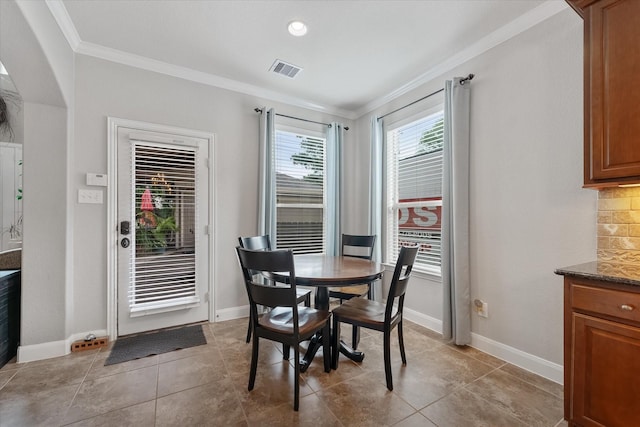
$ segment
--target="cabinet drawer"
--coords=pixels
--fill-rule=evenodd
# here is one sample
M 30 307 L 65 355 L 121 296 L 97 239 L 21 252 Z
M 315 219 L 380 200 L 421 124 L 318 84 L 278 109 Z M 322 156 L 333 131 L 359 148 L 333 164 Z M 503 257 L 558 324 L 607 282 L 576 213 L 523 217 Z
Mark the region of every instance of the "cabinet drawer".
M 573 284 L 571 288 L 571 294 L 572 308 L 574 309 L 611 316 L 640 323 L 640 293 L 625 292 L 623 291 L 589 287 Z

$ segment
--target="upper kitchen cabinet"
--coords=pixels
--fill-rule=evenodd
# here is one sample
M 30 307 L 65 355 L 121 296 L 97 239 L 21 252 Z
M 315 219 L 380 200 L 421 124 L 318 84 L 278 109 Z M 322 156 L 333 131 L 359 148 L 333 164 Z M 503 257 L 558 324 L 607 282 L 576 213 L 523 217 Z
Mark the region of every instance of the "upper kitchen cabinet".
M 640 183 L 640 85 L 636 84 L 640 73 L 640 0 L 635 0 L 566 0 L 584 19 L 584 177 L 585 187 L 603 187 L 619 184 Z

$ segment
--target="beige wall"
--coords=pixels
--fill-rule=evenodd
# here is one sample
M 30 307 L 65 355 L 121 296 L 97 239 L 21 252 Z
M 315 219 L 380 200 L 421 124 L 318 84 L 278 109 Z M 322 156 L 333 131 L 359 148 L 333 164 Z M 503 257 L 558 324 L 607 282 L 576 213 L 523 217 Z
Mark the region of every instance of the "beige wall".
M 250 96 L 102 60 L 80 55 L 76 61 L 76 86 L 75 143 L 70 171 L 71 177 L 70 191 L 74 194 L 83 187 L 86 172 L 106 173 L 107 169 L 107 117 L 116 117 L 215 133 L 214 162 L 215 186 L 212 190 L 215 206 L 213 262 L 215 270 L 215 295 L 213 299 L 217 311 L 234 310 L 247 305 L 246 292 L 242 283 L 234 249 L 239 235 L 252 235 L 257 233 L 258 194 L 258 145 L 259 115 L 253 111 L 255 107 L 272 106 L 280 113 L 322 122 L 340 121 L 351 127 L 353 123 L 342 118 L 272 102 Z M 107 205 L 75 204 L 73 229 L 83 231 L 75 235 L 73 264 L 74 281 L 75 332 L 105 329 L 107 312 L 107 273 L 106 252 L 108 235 L 107 228 Z M 304 128 L 304 122 L 288 121 L 278 117 L 278 123 Z M 352 144 L 355 136 L 348 131 L 345 136 L 345 145 Z
M 582 103 L 582 21 L 572 10 L 567 9 L 451 71 L 398 100 L 376 110 L 375 114 L 383 114 L 434 91 L 444 85 L 445 79 L 475 73 L 471 88 L 470 243 L 471 269 L 471 299 L 480 298 L 489 304 L 489 317 L 485 319 L 472 314 L 473 345 L 558 381 L 562 381 L 563 345 L 563 307 L 562 278 L 553 273 L 556 268 L 594 260 L 596 256 L 596 191 L 582 189 L 583 108 Z M 413 274 L 405 305 L 412 319 L 428 325 L 438 325 L 442 318 L 442 291 L 439 279 Z M 385 119 L 386 124 L 411 116 L 441 100 L 430 99 Z M 357 121 L 361 150 L 368 146 L 369 116 Z M 360 205 L 361 213 L 366 214 L 367 205 Z

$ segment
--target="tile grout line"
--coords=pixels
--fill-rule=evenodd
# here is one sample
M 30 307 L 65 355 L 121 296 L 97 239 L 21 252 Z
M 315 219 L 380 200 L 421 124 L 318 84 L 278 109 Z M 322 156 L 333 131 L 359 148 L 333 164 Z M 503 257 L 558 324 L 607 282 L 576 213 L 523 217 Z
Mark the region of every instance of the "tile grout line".
M 7 380 L 0 388 L 0 391 L 13 379 L 18 372 L 18 369 L 16 369 Z M 8 371 L 7 371 L 5 372 L 10 372 Z
M 327 404 L 325 400 L 316 392 L 314 392 L 314 393 L 318 399 L 330 414 L 338 421 L 339 425 L 344 427 L 344 425 L 340 419 L 331 409 Z
M 509 365 L 514 366 L 519 369 L 522 369 L 515 365 L 512 365 L 507 362 L 499 368 L 498 369 L 503 373 L 509 376 L 510 377 L 523 382 L 541 391 L 554 397 L 558 397 L 555 394 L 543 388 L 536 384 L 518 376 L 511 373 L 503 370 L 502 368 Z M 527 372 L 531 371 L 527 371 L 523 369 L 523 370 Z M 534 375 L 536 374 L 531 373 Z
M 93 358 L 89 367 L 85 373 L 82 379 L 79 383 L 77 388 L 73 396 L 63 414 L 61 420 L 59 420 L 60 425 L 65 425 L 70 423 L 64 424 L 69 411 L 76 399 L 80 390 L 84 384 L 89 373 L 93 367 L 96 361 L 98 355 L 101 349 L 99 349 L 93 356 Z
M 460 390 L 465 389 L 469 385 L 483 378 L 501 368 L 499 367 L 493 368 L 491 370 L 484 374 L 467 383 L 455 387 L 449 392 L 425 406 L 417 410 L 420 412 L 425 409 L 429 407 L 446 398 L 452 394 Z M 473 358 L 474 360 L 478 361 L 477 359 Z M 470 392 L 472 391 L 466 390 Z
M 155 388 L 154 411 L 154 427 L 157 425 L 158 413 L 157 414 L 158 405 L 158 401 L 159 379 L 159 375 L 160 369 L 159 356 L 158 358 L 158 362 L 156 365 L 156 375 Z
M 231 372 L 230 372 L 226 361 L 222 354 L 218 340 L 214 331 L 210 327 L 210 331 L 212 335 L 221 358 L 224 369 L 226 374 L 226 378 L 231 382 L 231 387 L 233 388 L 233 392 L 244 417 L 245 422 L 249 425 L 249 420 L 244 407 L 242 403 L 240 392 L 233 382 Z
M 510 364 L 506 362 L 506 363 L 479 377 L 475 380 L 462 386 L 466 391 L 475 395 L 482 400 L 486 402 L 491 406 L 496 408 L 502 412 L 512 416 L 524 425 L 526 425 L 526 421 L 521 419 L 517 414 L 513 412 L 509 412 L 502 408 L 480 394 L 468 389 L 467 387 L 472 384 L 498 371 L 502 372 L 513 379 L 521 381 L 526 384 L 535 388 L 555 398 L 556 396 L 550 393 L 523 379 L 502 370 L 503 367 Z M 554 426 L 557 426 L 557 422 Z

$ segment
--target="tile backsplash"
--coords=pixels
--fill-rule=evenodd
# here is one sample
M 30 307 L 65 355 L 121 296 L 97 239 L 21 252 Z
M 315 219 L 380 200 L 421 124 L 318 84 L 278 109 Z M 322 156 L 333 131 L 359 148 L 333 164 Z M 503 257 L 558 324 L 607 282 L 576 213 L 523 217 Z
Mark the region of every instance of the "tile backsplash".
M 598 201 L 597 234 L 597 255 L 599 261 L 611 261 L 640 264 L 640 186 L 631 188 L 613 188 L 599 190 Z

